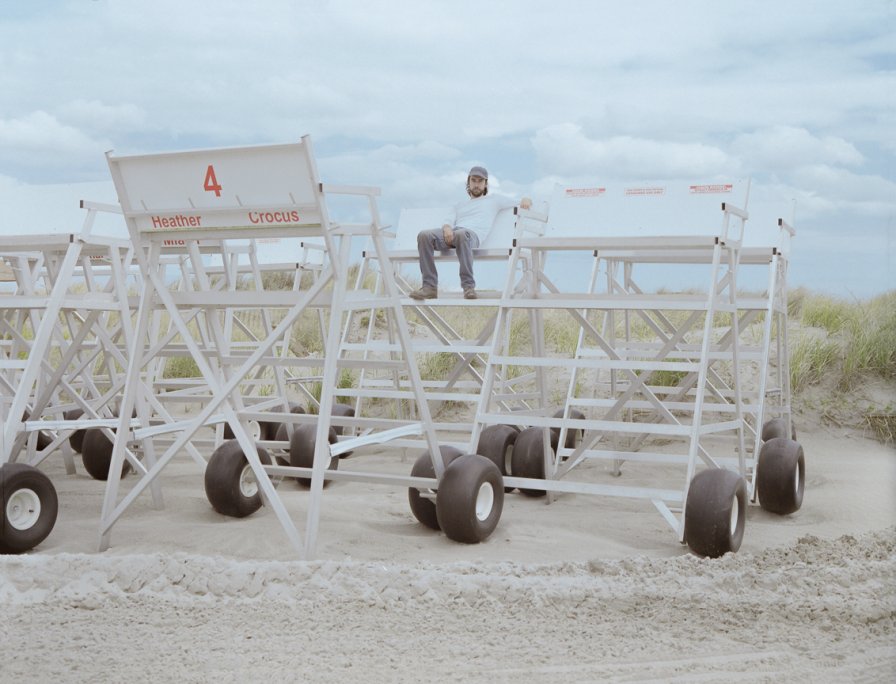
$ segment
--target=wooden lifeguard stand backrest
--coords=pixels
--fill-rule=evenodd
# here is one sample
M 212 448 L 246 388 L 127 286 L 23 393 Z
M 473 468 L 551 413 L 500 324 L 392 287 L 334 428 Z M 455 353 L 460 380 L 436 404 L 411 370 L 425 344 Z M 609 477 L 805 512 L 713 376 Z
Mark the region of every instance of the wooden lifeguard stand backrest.
M 304 235 L 320 234 L 327 225 L 327 217 L 310 143 L 306 136 L 300 143 L 242 148 L 218 149 L 143 155 L 118 156 L 108 153 L 107 158 L 123 210 L 131 228 L 141 235 L 157 233 L 180 237 L 206 237 L 222 231 L 237 231 L 243 237 L 277 234 Z
M 545 234 L 549 236 L 577 237 L 710 235 L 737 240 L 742 238 L 740 227 L 730 233 L 724 220 L 723 206 L 745 212 L 749 193 L 749 180 L 717 183 L 679 182 L 624 184 L 596 184 L 592 186 L 567 187 L 556 185 L 552 196 Z

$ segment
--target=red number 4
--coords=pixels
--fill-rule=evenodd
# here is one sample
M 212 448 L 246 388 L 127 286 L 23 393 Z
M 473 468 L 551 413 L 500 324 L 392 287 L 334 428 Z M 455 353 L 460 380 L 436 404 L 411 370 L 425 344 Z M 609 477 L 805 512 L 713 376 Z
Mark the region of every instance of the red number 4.
M 217 197 L 221 196 L 222 187 L 217 181 L 213 165 L 209 165 L 206 172 L 204 183 L 204 189 L 210 192 L 214 192 Z

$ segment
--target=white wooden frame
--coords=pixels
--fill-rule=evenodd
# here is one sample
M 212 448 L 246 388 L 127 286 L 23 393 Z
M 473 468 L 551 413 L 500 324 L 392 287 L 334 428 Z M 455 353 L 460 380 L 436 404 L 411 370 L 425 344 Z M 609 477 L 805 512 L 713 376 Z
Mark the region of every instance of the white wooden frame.
M 92 427 L 108 429 L 115 423 L 113 402 L 124 386 L 123 372 L 130 344 L 131 312 L 128 289 L 137 289 L 131 265 L 133 253 L 130 241 L 91 234 L 98 212 L 120 212 L 117 207 L 83 200 L 80 206 L 87 211 L 81 233 L 8 236 L 0 237 L 0 260 L 5 261 L 15 282 L 15 290 L 0 298 L 0 326 L 4 340 L 0 360 L 0 388 L 2 427 L 0 438 L 0 464 L 18 459 L 35 466 L 61 448 L 67 472 L 73 475 L 76 466 L 67 440 L 73 431 Z M 71 409 L 83 410 L 82 418 L 66 419 L 64 414 Z M 50 436 L 48 444 L 38 449 L 38 433 Z M 33 339 L 24 334 L 26 323 L 33 329 Z M 22 421 L 25 410 L 31 419 Z
M 735 471 L 747 477 L 743 401 L 737 372 L 734 376 L 731 399 L 720 397 L 710 383 L 714 366 L 723 360 L 738 369 L 740 344 L 717 345 L 713 340 L 715 320 L 720 313 L 731 314 L 731 339 L 739 340 L 737 281 L 750 184 L 696 184 L 678 193 L 677 201 L 663 202 L 674 193 L 655 183 L 639 188 L 558 188 L 552 201 L 546 237 L 517 240 L 513 258 L 528 249 L 538 278 L 526 297 L 513 296 L 506 288 L 499 312 L 499 330 L 508 327 L 514 313 L 523 312 L 535 320 L 531 354 L 512 354 L 502 345 L 503 335 L 496 335 L 471 444 L 475 445 L 484 426 L 503 423 L 523 427 L 559 428 L 558 452 L 553 455 L 547 428 L 543 433 L 545 479 L 506 477 L 509 486 L 556 493 L 571 492 L 649 499 L 683 542 L 684 538 L 683 508 L 689 485 L 699 467 L 722 467 L 710 444 L 714 435 L 734 435 Z M 574 479 L 570 475 L 584 461 L 594 457 L 685 464 L 685 472 L 677 487 L 637 487 Z M 671 265 L 699 263 L 707 267 L 705 295 L 680 292 L 645 294 L 635 289 L 615 286 L 611 272 L 621 264 L 624 269 L 641 260 Z M 613 392 L 608 398 L 576 402 L 592 414 L 584 419 L 554 417 L 545 379 L 547 369 L 570 373 L 587 368 L 604 373 Z M 534 411 L 505 414 L 492 407 L 494 369 L 506 363 L 534 367 L 542 403 Z M 685 327 L 665 331 L 655 327 L 654 357 L 635 354 L 614 333 L 613 316 L 642 315 L 655 311 L 678 311 L 687 314 Z M 596 342 L 596 353 L 586 355 L 578 352 L 571 358 L 549 358 L 545 350 L 542 317 L 546 308 L 567 310 L 581 324 L 580 347 L 586 335 Z M 591 252 L 595 262 L 590 276 L 578 292 L 563 292 L 546 277 L 545 260 L 549 254 L 561 252 Z M 608 435 L 649 435 L 681 441 L 685 448 L 681 454 L 635 453 L 599 448 L 602 437 Z M 687 406 L 669 405 L 647 385 L 647 377 L 659 370 L 696 374 L 697 380 Z M 628 411 L 647 407 L 664 418 L 662 423 L 635 423 L 627 417 Z M 687 356 L 673 356 L 686 334 L 695 327 L 700 334 L 696 349 Z M 584 439 L 574 450 L 563 447 L 567 430 L 584 430 Z M 602 313 L 608 323 L 602 330 L 586 319 L 589 312 Z M 606 291 L 597 289 L 600 265 L 611 274 Z M 564 199 L 588 204 L 586 211 L 566 212 Z M 715 199 L 715 218 L 707 212 L 707 202 L 694 203 L 703 193 Z M 685 407 L 691 419 L 683 422 L 675 414 Z M 679 232 L 683 225 L 698 229 L 693 235 Z M 632 401 L 640 391 L 640 403 Z
M 344 314 L 355 309 L 384 308 L 394 319 L 404 360 L 409 359 L 407 327 L 384 243 L 376 202 L 377 188 L 326 185 L 320 182 L 308 136 L 294 144 L 128 156 L 106 155 L 135 249 L 145 286 L 140 297 L 122 408 L 100 523 L 100 550 L 110 546 L 112 527 L 140 494 L 151 486 L 161 506 L 158 475 L 204 427 L 227 421 L 247 459 L 264 497 L 296 551 L 305 558 L 314 555 L 324 479 L 349 479 L 434 488 L 445 470 L 441 457 L 432 457 L 436 478 L 395 477 L 359 471 L 325 471 L 331 457 L 352 449 L 417 433 L 424 434 L 434 456 L 440 453 L 416 368 L 411 362 L 407 369 L 419 409 L 420 421 L 393 423 L 370 421 L 381 430 L 329 445 L 327 437 L 332 420 L 325 411 L 317 419 L 314 465 L 311 469 L 261 465 L 245 422 L 256 418 L 305 423 L 312 417 L 254 411 L 245 405 L 239 389 L 257 364 L 322 367 L 321 407 L 333 404 Z M 224 255 L 229 240 L 272 238 L 313 242 L 322 246 L 324 256 L 319 274 L 306 291 L 214 291 L 202 252 Z M 149 372 L 160 349 L 151 335 L 153 311 L 165 310 L 200 370 L 211 395 L 196 415 L 164 424 L 154 421 L 153 386 Z M 297 358 L 272 352 L 302 312 L 321 307 L 329 311 L 324 359 Z M 232 353 L 232 341 L 224 327 L 230 310 L 251 307 L 283 310 L 283 316 L 255 346 L 239 355 Z M 367 238 L 383 266 L 383 294 L 349 291 L 346 272 L 354 238 Z M 270 476 L 310 476 L 311 488 L 304 539 L 286 510 Z M 164 280 L 163 244 L 172 237 L 185 242 L 198 289 L 172 292 Z M 329 217 L 326 198 L 330 195 L 354 195 L 366 203 L 370 220 L 355 224 L 335 224 Z M 130 444 L 139 447 L 146 473 L 121 497 L 120 467 Z M 187 324 L 197 309 L 204 311 L 206 340 L 195 334 Z M 136 408 L 138 428 L 126 417 Z

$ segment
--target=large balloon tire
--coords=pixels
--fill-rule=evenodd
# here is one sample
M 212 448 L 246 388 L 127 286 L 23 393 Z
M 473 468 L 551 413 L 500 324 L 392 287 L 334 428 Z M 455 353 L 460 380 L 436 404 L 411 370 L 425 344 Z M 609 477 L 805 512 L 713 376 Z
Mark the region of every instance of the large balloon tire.
M 275 455 L 276 462 L 280 465 L 289 466 L 290 464 L 288 456 L 289 448 L 288 444 L 291 438 L 288 428 L 289 423 L 269 423 L 269 435 L 266 439 L 281 442 L 287 442 L 287 447 L 277 450 L 281 455 Z M 305 414 L 305 409 L 300 405 L 293 402 L 289 402 L 289 412 L 293 414 Z
M 355 408 L 349 405 L 340 403 L 334 403 L 331 413 L 331 417 L 355 417 Z M 335 426 L 333 428 L 338 436 L 343 436 L 345 427 L 341 426 Z M 347 458 L 352 455 L 353 451 L 350 451 L 340 454 L 339 458 Z
M 17 554 L 30 550 L 45 540 L 54 528 L 58 513 L 58 499 L 56 491 L 51 481 L 43 472 L 32 466 L 22 463 L 6 463 L 0 467 L 0 554 Z
M 464 543 L 480 543 L 489 537 L 496 527 L 500 519 L 504 501 L 503 479 L 498 466 L 488 458 L 477 454 L 463 454 L 448 465 L 439 484 L 436 496 L 437 519 L 442 531 L 452 540 Z
M 48 432 L 42 430 L 38 430 L 36 445 L 37 450 L 41 451 L 47 448 L 52 443 L 55 438 L 55 436 Z M 30 420 L 30 413 L 26 410 L 23 415 L 23 421 L 27 421 Z
M 261 421 L 251 419 L 246 421 L 247 432 L 250 440 L 257 441 L 267 439 L 268 423 Z M 229 423 L 225 423 L 223 430 L 223 439 L 228 440 L 235 439 L 235 435 Z
M 262 438 L 265 440 L 275 440 L 280 441 L 280 435 L 284 433 L 281 429 L 285 424 L 275 421 L 269 422 L 261 422 L 261 428 Z M 305 414 L 305 408 L 296 402 L 288 402 L 289 413 L 294 414 Z
M 417 520 L 425 526 L 437 531 L 441 529 L 438 520 L 436 505 L 432 498 L 422 495 L 419 489 L 411 486 L 408 490 L 408 499 L 412 513 Z M 418 477 L 435 478 L 435 471 L 429 451 L 424 451 L 415 462 L 410 473 L 412 477 Z M 442 445 L 439 450 L 446 466 L 462 455 L 461 451 L 453 447 Z
M 482 430 L 475 452 L 494 462 L 503 476 L 511 475 L 513 447 L 520 432 L 515 427 L 507 425 L 491 425 Z M 513 491 L 513 487 L 505 487 L 505 492 Z
M 261 440 L 274 440 L 279 427 L 280 423 L 276 421 L 264 421 L 260 422 Z
M 290 466 L 297 467 L 312 468 L 314 463 L 314 454 L 316 443 L 317 426 L 312 424 L 298 426 L 294 431 L 290 443 Z M 296 477 L 297 482 L 303 487 L 310 488 L 311 484 L 311 478 L 303 477 Z M 329 444 L 337 443 L 337 436 L 335 430 L 332 426 L 329 430 L 328 439 Z M 334 470 L 338 469 L 339 457 L 331 457 L 327 469 Z M 328 480 L 324 480 L 324 487 L 328 484 Z
M 341 403 L 334 403 L 331 413 L 331 416 L 336 417 L 355 417 L 355 408 L 349 405 Z M 344 426 L 334 426 L 337 435 L 341 436 L 344 432 Z
M 275 460 L 278 465 L 289 466 L 290 464 L 289 457 L 289 447 L 290 437 L 288 433 L 288 427 L 286 423 L 281 423 L 278 427 L 277 432 L 274 437 L 274 440 L 280 442 L 286 442 L 287 446 L 284 448 L 278 448 L 275 454 Z
M 757 465 L 757 478 L 756 483 L 760 505 L 764 510 L 781 515 L 786 515 L 799 510 L 802 504 L 805 484 L 805 459 L 803 449 L 798 442 L 782 437 L 776 437 L 765 442 L 761 447 Z
M 513 450 L 511 470 L 512 476 L 536 479 L 545 479 L 545 472 L 543 442 L 543 428 L 537 427 L 530 427 L 520 432 L 516 439 Z M 521 487 L 520 492 L 526 496 L 535 497 L 545 496 L 547 492 L 543 489 L 530 489 Z
M 787 425 L 786 417 L 778 417 L 768 421 L 763 425 L 761 433 L 761 441 L 767 442 L 773 439 L 788 437 L 786 425 Z M 792 440 L 796 440 L 796 426 L 791 418 L 791 429 L 789 437 Z
M 87 430 L 83 429 L 74 430 L 69 437 L 69 443 L 73 450 L 78 453 L 82 453 L 84 436 Z M 75 420 L 79 418 L 83 415 L 83 410 L 79 409 L 72 409 L 63 413 L 65 420 Z
M 564 447 L 570 449 L 575 449 L 583 438 L 584 432 L 580 427 L 573 429 L 567 429 Z M 551 430 L 551 441 L 552 447 L 556 450 L 559 441 L 559 437 L 561 429 L 560 427 L 554 427 L 549 429 Z M 585 420 L 585 415 L 580 411 L 572 408 L 569 412 L 568 419 L 581 420 Z M 562 418 L 565 410 L 561 409 L 554 414 L 553 418 Z
M 82 462 L 85 469 L 92 478 L 101 481 L 108 480 L 114 446 L 112 441 L 101 428 L 88 428 L 84 433 L 81 452 Z M 126 475 L 131 469 L 130 463 L 125 459 L 122 466 L 121 475 Z
M 257 479 L 242 449 L 237 440 L 228 440 L 220 445 L 212 454 L 206 466 L 204 478 L 205 491 L 208 501 L 218 513 L 232 517 L 243 518 L 257 511 L 263 503 Z M 262 447 L 257 447 L 257 454 L 262 464 L 271 465 L 270 455 Z
M 685 536 L 687 544 L 696 555 L 714 558 L 739 550 L 743 539 L 747 502 L 746 485 L 742 477 L 730 470 L 715 468 L 699 472 L 690 483 L 685 508 Z

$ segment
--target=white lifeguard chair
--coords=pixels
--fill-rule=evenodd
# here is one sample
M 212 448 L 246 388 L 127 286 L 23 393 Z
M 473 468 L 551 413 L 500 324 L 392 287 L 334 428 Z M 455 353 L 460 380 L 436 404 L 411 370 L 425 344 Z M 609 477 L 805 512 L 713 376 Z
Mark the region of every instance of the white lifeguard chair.
M 0 550 L 17 553 L 33 547 L 48 535 L 55 524 L 57 504 L 54 486 L 36 467 L 51 455 L 61 452 L 68 474 L 75 473 L 74 451 L 80 451 L 83 430 L 108 428 L 118 423 L 113 406 L 124 385 L 123 372 L 130 344 L 130 306 L 128 288 L 137 289 L 131 268 L 132 248 L 128 240 L 91 234 L 98 212 L 116 212 L 114 206 L 82 201 L 81 207 L 87 211 L 81 233 L 26 235 L 6 235 L 0 238 L 0 258 L 6 283 L 0 294 L 0 488 L 4 513 Z M 82 454 L 86 471 L 95 476 L 97 464 L 90 453 Z
M 547 229 L 543 237 L 517 240 L 517 249 L 527 249 L 538 277 L 529 296 L 502 299 L 498 326 L 504 330 L 518 311 L 535 317 L 532 347 L 528 354 L 510 351 L 496 334 L 472 441 L 501 452 L 508 448 L 508 426 L 523 429 L 513 440 L 505 481 L 531 496 L 575 492 L 649 499 L 680 538 L 702 555 L 717 555 L 740 548 L 753 468 L 749 467 L 745 430 L 748 421 L 740 368 L 743 343 L 740 332 L 742 313 L 737 291 L 749 182 L 699 183 L 557 188 L 552 198 Z M 539 406 L 532 411 L 503 414 L 492 407 L 490 379 L 499 363 L 535 368 Z M 599 472 L 573 474 L 583 463 L 594 460 L 610 461 L 617 476 L 622 462 L 643 464 L 649 473 L 671 477 L 674 485 L 663 487 L 632 487 L 604 482 Z M 550 357 L 545 350 L 542 314 L 547 309 L 565 309 L 579 326 L 579 341 L 572 356 Z M 550 256 L 577 253 L 591 256 L 590 277 L 557 286 L 547 274 Z M 685 268 L 702 285 L 699 291 L 676 289 L 648 293 L 634 276 L 649 268 L 660 269 L 662 284 L 675 269 Z M 564 406 L 552 405 L 548 373 L 569 377 Z M 777 475 L 802 496 L 801 467 L 790 459 L 785 472 Z
M 465 541 L 478 541 L 492 531 L 500 516 L 503 491 L 498 470 L 489 460 L 473 455 L 447 465 L 441 454 L 416 366 L 411 362 L 410 343 L 399 291 L 395 284 L 376 205 L 377 188 L 334 186 L 319 182 L 309 137 L 293 144 L 128 156 L 107 155 L 145 286 L 140 296 L 122 406 L 100 524 L 100 549 L 108 548 L 114 524 L 141 493 L 151 486 L 160 505 L 159 473 L 188 445 L 204 446 L 211 430 L 217 447 L 208 459 L 204 475 L 206 493 L 215 510 L 234 517 L 250 514 L 267 502 L 296 551 L 305 558 L 314 555 L 324 479 L 357 480 L 419 488 L 446 522 L 446 535 Z M 397 342 L 392 364 L 407 373 L 411 395 L 417 406 L 417 421 L 331 416 L 325 408 L 334 405 L 339 368 L 364 367 L 367 362 L 342 347 L 346 316 L 353 310 L 381 310 L 393 321 Z M 297 254 L 309 244 L 317 245 L 323 255 L 312 279 L 297 279 L 290 291 L 233 287 L 234 270 L 226 265 L 238 242 L 264 239 L 283 240 L 282 254 Z M 152 371 L 157 358 L 175 341 L 168 330 L 151 324 L 160 310 L 169 318 L 181 349 L 193 360 L 208 391 L 195 413 L 161 421 Z M 432 475 L 403 477 L 337 467 L 340 454 L 419 433 L 426 436 Z M 320 416 L 292 412 L 286 395 L 259 401 L 258 392 L 245 401 L 245 388 L 255 386 L 258 367 L 282 371 L 287 382 L 312 376 L 320 382 Z M 352 239 L 366 239 L 382 266 L 381 291 L 350 290 L 348 267 Z M 297 478 L 310 486 L 304 540 L 283 504 L 273 479 Z M 323 313 L 323 352 L 296 354 L 286 337 L 301 316 Z M 331 219 L 326 201 L 329 196 L 353 196 L 363 203 L 369 218 L 359 223 L 338 223 Z M 172 288 L 166 280 L 165 244 L 177 240 L 187 287 Z M 128 450 L 138 454 L 145 471 L 122 497 L 120 469 Z M 251 310 L 271 316 L 261 336 L 239 334 L 238 314 Z M 257 439 L 251 430 L 253 420 L 287 424 L 287 439 Z M 274 465 L 265 447 L 289 451 L 289 461 L 279 456 Z M 362 428 L 362 435 L 336 435 L 335 426 Z M 469 535 L 471 508 L 475 513 L 477 539 Z M 224 423 L 234 438 L 220 442 Z M 128 416 L 136 411 L 136 428 Z

